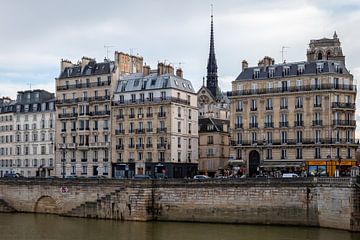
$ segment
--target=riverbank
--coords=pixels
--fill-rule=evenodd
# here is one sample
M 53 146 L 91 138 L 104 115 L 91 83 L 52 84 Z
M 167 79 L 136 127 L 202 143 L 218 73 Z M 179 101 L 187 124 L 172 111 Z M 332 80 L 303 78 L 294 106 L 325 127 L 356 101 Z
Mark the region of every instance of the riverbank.
M 150 221 L 155 220 L 164 221 L 259 224 L 268 225 L 285 225 L 323 227 L 354 231 L 360 231 L 360 195 L 355 178 L 299 178 L 297 179 L 227 179 L 203 181 L 185 180 L 101 180 L 24 179 L 16 180 L 0 180 L 0 198 L 10 208 L 20 212 L 50 213 L 76 217 L 123 220 Z

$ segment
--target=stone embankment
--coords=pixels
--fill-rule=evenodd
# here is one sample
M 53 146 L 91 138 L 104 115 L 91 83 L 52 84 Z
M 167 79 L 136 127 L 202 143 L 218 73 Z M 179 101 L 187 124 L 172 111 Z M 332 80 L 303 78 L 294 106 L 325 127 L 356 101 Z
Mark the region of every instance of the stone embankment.
M 111 180 L 101 179 L 97 180 L 31 179 L 20 179 L 0 180 L 0 211 L 7 212 L 17 211 L 22 212 L 33 212 L 58 214 L 66 216 L 109 219 L 146 221 L 150 220 L 230 223 L 263 224 L 278 224 L 326 227 L 354 231 L 360 231 L 360 177 L 357 184 L 356 178 L 300 178 L 298 179 L 229 179 L 198 181 L 200 180 Z

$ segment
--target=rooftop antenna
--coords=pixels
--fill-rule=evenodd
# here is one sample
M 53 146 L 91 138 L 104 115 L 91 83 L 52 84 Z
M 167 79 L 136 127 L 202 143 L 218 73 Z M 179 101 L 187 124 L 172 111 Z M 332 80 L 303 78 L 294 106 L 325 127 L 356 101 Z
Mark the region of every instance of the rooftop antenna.
M 139 48 L 129 48 L 130 54 L 131 55 L 133 55 L 134 50 L 137 50 Z
M 31 81 L 28 83 L 29 87 L 29 88 L 31 92 L 31 86 L 32 88 Z
M 104 45 L 104 47 L 106 51 L 106 59 L 109 59 L 108 54 L 109 56 L 109 49 L 114 47 L 116 46 Z
M 282 64 L 284 61 L 284 53 L 288 51 L 286 51 L 284 50 L 291 47 L 283 46 L 282 47 L 281 51 L 282 57 Z

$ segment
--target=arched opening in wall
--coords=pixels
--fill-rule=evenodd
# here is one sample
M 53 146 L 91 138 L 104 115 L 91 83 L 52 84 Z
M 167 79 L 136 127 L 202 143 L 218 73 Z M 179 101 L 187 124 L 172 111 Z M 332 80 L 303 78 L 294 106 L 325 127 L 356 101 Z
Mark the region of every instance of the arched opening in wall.
M 52 197 L 48 196 L 41 196 L 37 201 L 35 205 L 34 212 L 39 213 L 55 214 L 58 213 L 56 202 Z
M 249 176 L 251 177 L 255 177 L 258 173 L 258 169 L 260 165 L 260 155 L 258 151 L 254 150 L 252 150 L 249 154 Z
M 327 60 L 329 60 L 331 56 L 331 52 L 329 50 L 327 53 L 326 59 L 327 57 Z
M 320 51 L 318 54 L 318 60 L 322 60 L 323 58 L 322 53 Z

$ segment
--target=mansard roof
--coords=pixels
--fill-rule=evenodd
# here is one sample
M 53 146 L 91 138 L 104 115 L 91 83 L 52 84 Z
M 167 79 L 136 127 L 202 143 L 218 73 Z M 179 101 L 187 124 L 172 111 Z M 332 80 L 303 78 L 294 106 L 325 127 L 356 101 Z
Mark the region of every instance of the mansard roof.
M 272 65 L 265 67 L 253 67 L 245 68 L 239 75 L 236 79 L 236 81 L 246 80 L 250 80 L 254 79 L 254 72 L 259 70 L 259 75 L 255 80 L 280 78 L 284 77 L 284 69 L 289 67 L 289 72 L 285 77 L 292 77 L 302 75 L 313 75 L 327 73 L 331 73 L 350 74 L 342 61 L 328 60 L 317 60 L 319 61 L 303 62 L 298 62 L 278 64 Z M 300 65 L 304 66 L 304 70 L 301 74 L 298 69 Z M 323 68 L 321 72 L 318 71 L 318 66 L 319 64 L 323 66 Z M 274 69 L 274 73 L 273 77 L 270 76 L 270 69 Z
M 172 74 L 165 74 L 159 75 L 156 73 L 152 73 L 146 76 L 143 75 L 143 73 L 134 73 L 136 74 L 125 75 L 121 76 L 116 90 L 117 93 L 124 92 L 129 92 L 149 90 L 162 89 L 175 89 L 191 93 L 195 93 L 194 89 L 190 81 Z
M 199 128 L 199 132 L 224 132 L 224 124 L 228 126 L 229 127 L 230 122 L 231 121 L 227 120 L 212 118 L 199 118 L 198 123 Z M 208 127 L 209 125 L 214 127 L 210 128 Z
M 115 65 L 113 61 L 109 61 L 98 63 L 94 61 L 90 61 L 89 63 L 82 68 L 81 64 L 77 64 L 71 67 L 66 67 L 60 74 L 59 78 L 65 78 L 80 77 L 96 75 L 109 74 L 115 71 Z

